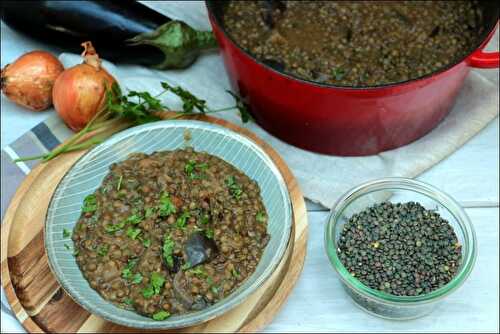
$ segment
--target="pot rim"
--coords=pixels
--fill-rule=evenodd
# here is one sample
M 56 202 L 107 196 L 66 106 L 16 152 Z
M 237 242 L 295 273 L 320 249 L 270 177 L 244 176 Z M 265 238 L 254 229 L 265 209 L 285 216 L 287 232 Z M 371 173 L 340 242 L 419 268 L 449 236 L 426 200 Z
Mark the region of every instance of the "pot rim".
M 229 41 L 246 56 L 259 65 L 285 78 L 301 83 L 323 88 L 360 91 L 372 91 L 404 86 L 423 81 L 439 75 L 463 63 L 476 52 L 483 49 L 492 37 L 497 27 L 499 26 L 500 20 L 497 20 L 495 24 L 490 28 L 483 39 L 468 53 L 463 57 L 452 63 L 438 70 L 413 79 L 409 79 L 405 81 L 369 86 L 352 86 L 327 84 L 301 78 L 292 74 L 279 71 L 259 60 L 249 52 L 240 47 L 226 31 L 212 8 L 214 1 L 210 0 L 205 0 L 205 4 L 209 15 L 210 22 L 219 29 L 227 40 Z

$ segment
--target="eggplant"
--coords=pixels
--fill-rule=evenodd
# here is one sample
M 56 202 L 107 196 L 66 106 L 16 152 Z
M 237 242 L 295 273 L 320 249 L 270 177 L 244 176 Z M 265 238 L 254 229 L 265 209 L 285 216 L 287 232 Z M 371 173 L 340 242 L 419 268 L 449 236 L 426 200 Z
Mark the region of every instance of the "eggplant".
M 218 249 L 216 245 L 214 240 L 207 238 L 204 233 L 200 232 L 194 232 L 189 238 L 186 243 L 184 247 L 184 251 L 186 263 L 188 263 L 190 268 L 194 267 L 198 265 L 209 261 L 217 255 Z
M 62 48 L 64 51 L 81 53 L 81 43 L 90 40 L 102 58 L 119 63 L 130 63 L 155 67 L 160 69 L 175 68 L 184 68 L 193 63 L 201 52 L 216 48 L 217 44 L 211 31 L 198 31 L 181 21 L 175 21 L 138 2 L 127 0 L 109 0 L 107 1 L 0 1 L 1 19 L 11 28 L 39 41 Z

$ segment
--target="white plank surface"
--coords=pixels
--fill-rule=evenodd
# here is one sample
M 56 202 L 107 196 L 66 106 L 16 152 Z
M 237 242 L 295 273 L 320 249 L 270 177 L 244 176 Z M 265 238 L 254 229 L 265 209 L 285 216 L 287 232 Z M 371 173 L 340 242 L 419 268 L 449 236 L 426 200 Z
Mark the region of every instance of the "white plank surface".
M 309 212 L 309 241 L 304 270 L 298 283 L 288 301 L 270 326 L 266 328 L 265 332 L 344 332 L 348 331 L 379 332 L 425 331 L 436 332 L 498 332 L 499 255 L 499 215 L 498 208 L 467 209 L 466 210 L 476 229 L 479 245 L 477 262 L 471 275 L 464 285 L 444 300 L 440 307 L 426 317 L 405 322 L 383 320 L 368 314 L 356 307 L 343 290 L 339 278 L 327 259 L 323 244 L 323 234 L 328 212 Z

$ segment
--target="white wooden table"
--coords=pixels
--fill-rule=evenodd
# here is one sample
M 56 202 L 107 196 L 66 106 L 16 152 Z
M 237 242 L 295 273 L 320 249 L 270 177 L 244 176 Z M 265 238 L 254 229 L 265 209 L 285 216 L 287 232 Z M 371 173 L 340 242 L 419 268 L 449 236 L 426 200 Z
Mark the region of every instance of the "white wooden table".
M 375 331 L 379 332 L 430 331 L 499 332 L 499 132 L 499 122 L 498 118 L 480 133 L 455 153 L 422 175 L 418 179 L 428 182 L 447 192 L 461 203 L 466 209 L 476 229 L 479 247 L 477 263 L 467 282 L 456 292 L 447 298 L 435 312 L 423 318 L 411 321 L 399 322 L 383 320 L 369 315 L 357 308 L 341 288 L 340 281 L 331 267 L 324 252 L 323 233 L 328 210 L 308 202 L 309 232 L 308 250 L 303 273 L 289 299 L 279 314 L 265 330 L 270 332 L 317 331 Z M 1 102 L 1 131 L 2 147 L 14 140 L 54 112 L 36 113 L 28 112 L 11 104 L 2 95 Z M 10 33 L 2 24 L 2 66 L 11 61 L 21 54 L 36 47 L 58 52 L 53 49 L 27 41 L 20 37 L 16 41 L 4 40 L 4 33 Z M 23 331 L 22 327 L 2 311 L 2 332 Z M 491 76 L 498 82 L 498 71 Z

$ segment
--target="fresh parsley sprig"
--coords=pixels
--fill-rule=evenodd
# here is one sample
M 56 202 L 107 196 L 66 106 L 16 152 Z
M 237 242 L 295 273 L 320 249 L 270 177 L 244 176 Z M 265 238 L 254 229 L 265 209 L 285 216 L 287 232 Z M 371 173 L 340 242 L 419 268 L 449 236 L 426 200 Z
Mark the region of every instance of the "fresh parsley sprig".
M 205 100 L 199 98 L 187 90 L 179 86 L 174 87 L 165 82 L 160 82 L 163 90 L 154 97 L 148 92 L 129 91 L 125 95 L 117 84 L 113 85 L 111 89 L 106 92 L 106 100 L 103 106 L 81 131 L 75 134 L 64 143 L 53 150 L 43 155 L 18 158 L 15 162 L 41 159 L 44 163 L 61 154 L 89 148 L 100 143 L 116 132 L 132 126 L 160 120 L 168 117 L 162 117 L 163 111 L 169 111 L 177 114 L 173 118 L 203 114 L 208 114 L 237 109 L 239 111 L 242 122 L 246 123 L 252 119 L 244 102 L 235 94 L 229 91 L 228 92 L 235 100 L 235 105 L 224 108 L 216 109 L 209 108 Z M 182 110 L 175 110 L 162 103 L 159 97 L 169 92 L 182 100 Z

